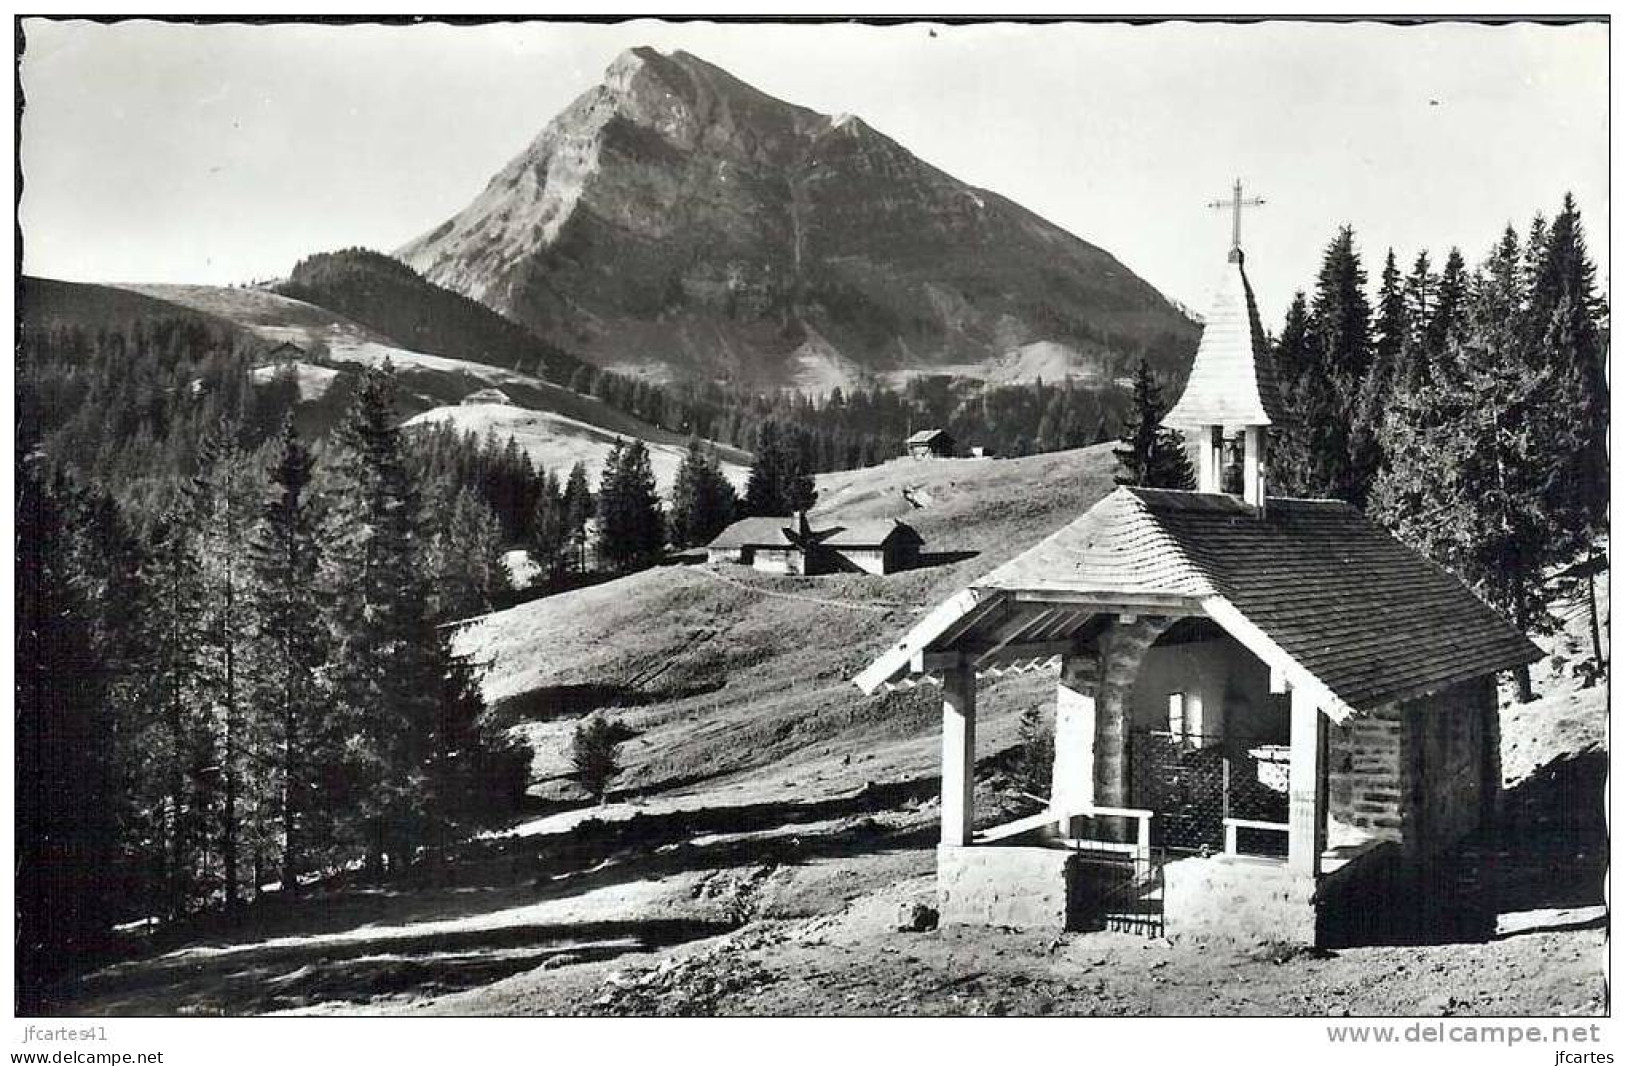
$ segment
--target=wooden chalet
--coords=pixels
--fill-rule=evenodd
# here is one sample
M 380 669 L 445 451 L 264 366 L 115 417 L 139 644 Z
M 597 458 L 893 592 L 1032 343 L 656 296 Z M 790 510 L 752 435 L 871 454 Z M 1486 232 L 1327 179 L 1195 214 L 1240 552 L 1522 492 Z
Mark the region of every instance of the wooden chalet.
M 747 565 L 764 572 L 804 575 L 859 571 L 880 575 L 914 567 L 918 562 L 922 539 L 912 527 L 896 519 L 816 526 L 802 513 L 794 518 L 760 517 L 742 519 L 725 528 L 707 547 L 707 562 Z
M 953 437 L 943 429 L 929 428 L 914 433 L 905 441 L 909 455 L 914 459 L 949 458 L 955 456 L 957 444 Z

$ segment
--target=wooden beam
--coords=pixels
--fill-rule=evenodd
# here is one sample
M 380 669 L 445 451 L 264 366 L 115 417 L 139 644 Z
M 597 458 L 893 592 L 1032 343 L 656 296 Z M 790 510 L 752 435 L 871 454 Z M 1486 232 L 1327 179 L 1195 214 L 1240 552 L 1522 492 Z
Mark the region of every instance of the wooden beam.
M 964 657 L 960 651 L 951 649 L 940 651 L 919 651 L 914 653 L 910 665 L 911 672 L 918 674 L 936 673 L 959 668 L 964 663 Z
M 1202 598 L 1171 593 L 1120 592 L 1100 591 L 1035 589 L 1014 591 L 1013 598 L 1017 603 L 1054 603 L 1071 605 L 1091 610 L 1116 613 L 1137 611 L 1148 614 L 1185 615 L 1200 613 Z
M 979 667 L 1035 659 L 1047 659 L 1059 655 L 1076 655 L 1076 643 L 1067 639 L 986 646 L 967 646 L 961 649 L 966 660 Z
M 1202 601 L 1202 611 L 1270 668 L 1280 670 L 1287 680 L 1289 689 L 1295 691 L 1305 689 L 1314 702 L 1334 721 L 1341 723 L 1357 712 L 1293 658 L 1222 596 L 1213 596 Z
M 854 683 L 866 694 L 875 692 L 884 682 L 894 680 L 898 674 L 908 670 L 915 653 L 932 644 L 951 639 L 1003 601 L 1004 593 L 999 590 L 981 590 L 967 587 L 934 609 L 899 641 L 891 646 L 854 678 Z

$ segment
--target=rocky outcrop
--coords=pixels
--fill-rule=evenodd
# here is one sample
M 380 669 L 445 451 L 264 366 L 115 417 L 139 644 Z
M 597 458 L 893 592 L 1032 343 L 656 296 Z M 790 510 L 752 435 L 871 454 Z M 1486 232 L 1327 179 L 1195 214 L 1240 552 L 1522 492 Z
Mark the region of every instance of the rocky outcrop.
M 991 192 L 970 187 L 922 161 L 853 115 L 830 117 L 774 99 L 692 55 L 637 48 L 618 57 L 600 83 L 571 104 L 459 214 L 401 249 L 397 255 L 432 280 L 482 301 L 567 349 L 608 366 L 773 384 L 955 368 L 973 373 L 1036 344 L 1055 345 L 1081 374 L 1112 374 L 1143 352 L 1170 370 L 1187 364 L 1197 335 L 1193 322 L 1111 256 Z

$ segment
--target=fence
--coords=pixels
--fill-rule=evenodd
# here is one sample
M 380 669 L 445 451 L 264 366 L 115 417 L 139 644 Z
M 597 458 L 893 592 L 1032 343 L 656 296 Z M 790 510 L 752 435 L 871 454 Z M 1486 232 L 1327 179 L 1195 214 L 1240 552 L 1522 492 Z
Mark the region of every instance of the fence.
M 1131 734 L 1129 755 L 1131 804 L 1154 811 L 1152 845 L 1180 852 L 1211 853 L 1227 850 L 1266 855 L 1284 855 L 1286 836 L 1269 828 L 1287 820 L 1288 748 L 1270 738 L 1202 735 L 1161 731 L 1144 731 Z

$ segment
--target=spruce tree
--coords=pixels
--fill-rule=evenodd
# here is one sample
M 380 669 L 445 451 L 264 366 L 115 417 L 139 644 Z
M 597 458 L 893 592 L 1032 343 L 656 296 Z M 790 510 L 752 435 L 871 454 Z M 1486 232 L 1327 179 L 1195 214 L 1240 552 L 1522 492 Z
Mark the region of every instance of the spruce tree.
M 1438 279 L 1435 304 L 1426 324 L 1423 340 L 1423 350 L 1426 356 L 1429 380 L 1436 380 L 1453 374 L 1452 355 L 1459 347 L 1466 324 L 1467 305 L 1469 296 L 1469 276 L 1464 257 L 1458 248 L 1451 247 Z
M 20 442 L 16 479 L 16 539 L 15 870 L 16 1008 L 37 1013 L 42 989 L 99 944 L 110 926 L 113 909 L 108 871 L 117 851 L 112 817 L 110 728 L 103 701 L 104 664 L 97 659 L 89 609 L 72 582 L 63 502 L 42 470 L 30 442 Z
M 442 621 L 462 619 L 492 611 L 507 587 L 500 559 L 503 530 L 497 515 L 477 490 L 467 486 L 457 488 L 445 483 L 438 488 L 432 533 L 427 543 L 424 564 L 431 578 L 433 618 Z
M 200 650 L 208 694 L 216 721 L 218 760 L 212 775 L 219 793 L 219 824 L 224 902 L 229 909 L 241 902 L 244 813 L 251 801 L 245 786 L 245 739 L 250 726 L 243 673 L 245 650 L 249 645 L 246 592 L 248 566 L 247 539 L 251 525 L 253 488 L 233 424 L 222 421 L 204 438 L 199 448 L 198 471 L 189 484 L 189 512 L 202 581 Z
M 745 508 L 751 515 L 770 516 L 785 516 L 810 509 L 816 501 L 817 495 L 813 474 L 814 466 L 810 440 L 803 431 L 770 418 L 759 424 L 754 444 L 754 461 L 747 482 Z
M 585 567 L 586 531 L 587 522 L 595 513 L 596 505 L 591 492 L 584 464 L 579 461 L 573 464 L 566 480 L 562 498 L 565 527 L 565 541 L 570 558 L 566 569 L 580 569 Z
M 1183 437 L 1178 431 L 1162 427 L 1161 420 L 1167 409 L 1148 361 L 1142 359 L 1136 369 L 1132 394 L 1132 411 L 1119 439 L 1121 446 L 1112 450 L 1120 469 L 1114 476 L 1115 483 L 1122 485 L 1191 490 L 1195 488 L 1195 476 L 1185 449 Z
M 1286 399 L 1296 415 L 1294 424 L 1280 434 L 1282 444 L 1276 450 L 1271 470 L 1284 490 L 1293 495 L 1363 500 L 1367 488 L 1351 462 L 1350 437 L 1362 389 L 1371 366 L 1370 309 L 1364 291 L 1366 277 L 1354 244 L 1353 230 L 1345 225 L 1326 248 L 1307 319 L 1306 360 L 1300 367 L 1284 366 Z
M 737 496 L 732 486 L 722 474 L 714 452 L 703 446 L 697 437 L 691 437 L 686 454 L 676 476 L 673 492 L 671 527 L 673 544 L 682 547 L 706 544 L 732 521 Z
M 1372 512 L 1402 538 L 1457 574 L 1524 633 L 1548 630 L 1551 591 L 1542 574 L 1565 558 L 1548 489 L 1554 457 L 1569 448 L 1578 435 L 1562 377 L 1537 357 L 1529 345 L 1528 308 L 1517 234 L 1509 228 L 1473 281 L 1461 332 L 1445 356 L 1451 373 L 1431 384 L 1396 392 L 1389 417 L 1390 465 L 1375 487 Z M 1520 701 L 1534 698 L 1528 669 L 1515 673 Z
M 1589 540 L 1606 529 L 1608 497 L 1608 403 L 1604 330 L 1601 324 L 1605 310 L 1595 293 L 1595 268 L 1589 259 L 1580 214 L 1572 195 L 1567 195 L 1536 256 L 1531 279 L 1527 317 L 1531 345 L 1540 364 L 1551 368 L 1576 403 L 1571 413 L 1576 422 L 1580 440 L 1572 453 L 1559 457 L 1552 507 L 1571 535 L 1589 549 Z
M 340 770 L 344 739 L 335 727 L 324 682 L 328 646 L 318 613 L 311 608 L 320 601 L 321 542 L 318 537 L 319 515 L 312 493 L 313 458 L 288 419 L 282 427 L 249 549 L 252 570 L 251 603 L 255 646 L 249 691 L 260 723 L 256 733 L 257 762 L 264 779 L 262 798 L 267 824 L 277 827 L 276 849 L 284 894 L 297 892 L 300 876 L 335 853 L 338 815 L 328 784 Z
M 1382 442 L 1382 422 L 1395 376 L 1402 361 L 1411 330 L 1401 278 L 1392 249 L 1389 249 L 1381 275 L 1370 365 L 1356 395 L 1349 434 L 1349 502 L 1364 510 L 1371 488 L 1384 462 Z
M 144 581 L 152 608 L 151 649 L 145 664 L 151 723 L 139 747 L 148 755 L 150 768 L 136 775 L 150 790 L 144 796 L 160 810 L 156 826 L 165 915 L 179 917 L 205 896 L 207 840 L 212 817 L 212 794 L 204 783 L 207 770 L 216 765 L 216 732 L 201 654 L 205 638 L 202 625 L 203 579 L 198 553 L 194 549 L 194 525 L 185 504 L 175 498 L 159 511 L 149 536 Z
M 641 440 L 634 439 L 629 443 L 618 442 L 606 464 L 598 498 L 598 553 L 601 560 L 616 570 L 628 570 L 654 563 L 664 547 L 666 540 L 664 516 L 650 464 L 647 448 Z
M 353 739 L 349 749 L 351 800 L 345 807 L 372 869 L 379 870 L 388 859 L 401 859 L 422 830 L 421 787 L 439 686 L 434 650 L 438 642 L 430 621 L 424 577 L 420 493 L 397 426 L 392 367 L 365 371 L 346 416 L 333 433 L 334 457 L 328 469 L 331 505 L 325 525 L 323 581 L 330 594 L 334 703 Z
M 1538 365 L 1550 369 L 1574 425 L 1568 447 L 1554 450 L 1548 505 L 1568 554 L 1587 560 L 1579 594 L 1585 599 L 1591 621 L 1594 675 L 1606 667 L 1597 602 L 1595 574 L 1604 564 L 1598 540 L 1607 534 L 1609 497 L 1608 390 L 1606 371 L 1606 305 L 1595 296 L 1595 268 L 1588 257 L 1580 213 L 1571 194 L 1565 196 L 1561 210 L 1545 233 L 1536 236 L 1539 246 L 1525 250 L 1531 263 L 1527 317 L 1531 345 Z
M 555 580 L 568 571 L 571 562 L 569 518 L 564 491 L 560 486 L 556 474 L 549 472 L 544 479 L 542 489 L 537 498 L 531 521 L 532 535 L 529 551 L 533 560 L 549 581 Z

